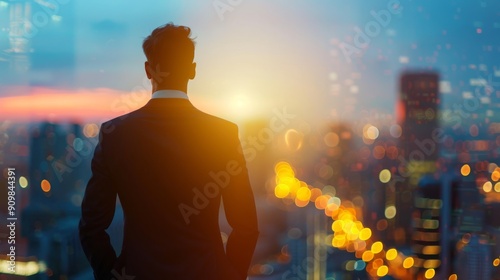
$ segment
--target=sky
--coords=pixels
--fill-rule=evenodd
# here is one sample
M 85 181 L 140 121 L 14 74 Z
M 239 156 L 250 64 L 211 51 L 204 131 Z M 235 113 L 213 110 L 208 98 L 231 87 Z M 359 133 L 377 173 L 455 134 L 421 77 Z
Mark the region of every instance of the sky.
M 425 69 L 439 72 L 442 81 L 448 81 L 449 89 L 442 94 L 446 103 L 451 104 L 460 98 L 473 78 L 492 76 L 500 81 L 500 3 L 494 0 L 484 1 L 377 0 L 373 1 L 282 0 L 158 1 L 115 1 L 36 0 L 32 2 L 31 24 L 39 25 L 38 32 L 30 39 L 31 49 L 28 55 L 33 67 L 24 72 L 9 72 L 0 77 L 0 120 L 23 116 L 35 121 L 46 116 L 64 119 L 109 118 L 142 106 L 148 99 L 149 86 L 143 70 L 144 57 L 141 47 L 142 41 L 155 27 L 170 22 L 191 27 L 196 44 L 197 77 L 190 83 L 188 93 L 193 103 L 201 109 L 236 122 L 259 116 L 267 116 L 276 108 L 286 108 L 307 120 L 356 119 L 363 110 L 373 110 L 382 114 L 393 114 L 398 88 L 398 76 L 404 71 Z M 9 39 L 9 11 L 11 4 L 0 0 L 0 68 L 13 56 Z M 50 16 L 47 23 L 33 17 L 37 12 Z M 59 103 L 43 102 L 47 98 L 59 99 Z

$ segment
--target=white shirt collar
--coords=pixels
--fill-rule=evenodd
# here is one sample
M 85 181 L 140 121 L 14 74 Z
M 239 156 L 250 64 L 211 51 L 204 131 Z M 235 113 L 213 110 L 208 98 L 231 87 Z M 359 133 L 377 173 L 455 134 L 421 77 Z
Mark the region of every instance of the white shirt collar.
M 177 90 L 159 90 L 155 92 L 154 92 L 152 96 L 152 99 L 161 98 L 180 98 L 184 99 L 189 100 L 187 95 L 185 92 Z

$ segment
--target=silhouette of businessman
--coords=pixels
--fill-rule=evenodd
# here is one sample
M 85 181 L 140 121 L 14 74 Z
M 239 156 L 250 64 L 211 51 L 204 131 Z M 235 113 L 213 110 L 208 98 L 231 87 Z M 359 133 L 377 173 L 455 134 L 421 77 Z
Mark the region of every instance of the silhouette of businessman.
M 190 36 L 190 28 L 169 23 L 154 30 L 143 42 L 143 49 L 147 59 L 145 66 L 147 77 L 151 79 L 153 92 L 151 100 L 140 109 L 103 123 L 100 129 L 99 142 L 95 149 L 91 166 L 92 176 L 87 185 L 82 205 L 82 215 L 79 225 L 80 240 L 84 251 L 93 269 L 96 279 L 119 279 L 150 280 L 154 279 L 193 280 L 233 280 L 245 279 L 256 244 L 258 233 L 255 203 L 235 124 L 199 111 L 190 103 L 187 93 L 187 82 L 195 77 L 194 43 Z M 124 237 L 121 254 L 117 257 L 106 231 L 113 219 L 117 195 L 124 210 Z M 232 229 L 224 248 L 218 221 L 221 199 L 228 222 Z

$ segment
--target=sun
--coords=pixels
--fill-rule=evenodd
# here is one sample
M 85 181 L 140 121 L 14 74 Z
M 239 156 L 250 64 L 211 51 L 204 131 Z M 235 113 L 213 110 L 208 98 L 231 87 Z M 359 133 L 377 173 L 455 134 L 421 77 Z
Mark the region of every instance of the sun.
M 237 118 L 244 119 L 245 119 L 251 116 L 255 110 L 252 100 L 248 95 L 248 94 L 241 93 L 237 93 L 231 97 L 229 104 L 230 108 L 229 108 L 232 113 L 233 116 Z

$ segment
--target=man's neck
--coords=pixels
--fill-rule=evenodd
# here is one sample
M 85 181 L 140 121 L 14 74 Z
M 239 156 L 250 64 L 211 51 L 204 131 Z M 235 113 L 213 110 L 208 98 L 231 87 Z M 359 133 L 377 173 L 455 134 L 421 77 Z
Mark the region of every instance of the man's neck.
M 152 93 L 153 93 L 159 90 L 178 90 L 186 93 L 187 95 L 187 82 L 186 84 L 180 85 L 179 84 L 175 85 L 157 85 L 153 84 L 152 87 Z

